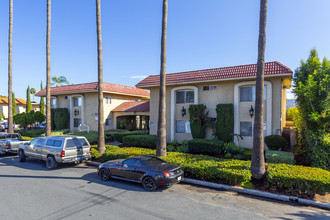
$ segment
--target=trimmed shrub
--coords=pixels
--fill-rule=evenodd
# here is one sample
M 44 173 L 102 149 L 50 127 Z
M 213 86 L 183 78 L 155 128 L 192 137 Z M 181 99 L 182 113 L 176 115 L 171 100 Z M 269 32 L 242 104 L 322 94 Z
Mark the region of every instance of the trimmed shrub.
M 217 115 L 216 128 L 216 136 L 217 136 L 219 140 L 221 140 L 225 142 L 231 142 L 233 141 L 234 123 L 234 111 L 233 104 L 218 104 L 216 108 Z
M 40 137 L 43 133 L 44 135 L 45 131 L 40 129 L 33 129 L 35 130 L 30 130 L 28 131 L 24 130 L 20 130 L 14 131 L 21 134 L 21 136 L 25 136 L 34 138 L 35 137 Z
M 208 112 L 206 113 L 205 114 L 206 106 L 202 104 L 197 104 L 199 105 L 191 105 L 189 106 L 190 124 L 192 137 L 195 139 L 201 139 L 205 138 L 206 134 L 206 128 L 209 126 L 211 126 L 211 123 L 208 117 Z
M 117 142 L 122 142 L 122 138 L 125 136 L 132 135 L 147 135 L 148 133 L 148 131 L 128 131 L 126 132 L 118 132 L 113 134 L 114 140 L 119 141 Z
M 224 143 L 225 151 L 226 152 L 233 154 L 243 154 L 245 153 L 245 149 L 237 146 L 235 143 L 231 142 L 232 143 Z
M 295 164 L 294 156 L 293 153 L 289 152 L 277 151 L 266 151 L 266 162 L 269 163 L 280 163 L 291 164 Z
M 223 141 L 215 140 L 196 139 L 195 139 L 191 140 L 189 140 L 187 146 L 188 144 L 188 151 L 189 153 L 198 154 L 206 154 L 211 155 L 220 154 L 224 152 L 224 143 Z
M 311 166 L 316 167 L 322 168 L 323 169 L 330 170 L 330 133 L 321 132 L 318 134 L 310 134 L 309 137 L 308 157 L 309 163 L 310 161 Z
M 21 136 L 23 140 L 30 141 L 28 140 L 33 140 L 35 138 L 25 136 Z
M 252 152 L 253 154 L 252 150 L 246 150 L 244 153 L 245 159 L 248 160 L 252 160 Z
M 264 138 L 264 141 L 267 146 L 270 150 L 273 150 L 286 149 L 286 142 L 287 142 L 285 138 L 279 135 L 269 135 Z
M 295 165 L 277 164 L 269 164 L 266 176 L 267 180 L 267 184 L 270 189 L 274 191 L 281 191 L 287 193 L 285 194 L 302 196 L 305 195 L 309 196 L 317 193 L 319 194 L 323 194 L 330 191 L 330 172 L 319 168 L 315 168 Z
M 69 124 L 68 125 L 69 119 L 69 112 L 67 108 L 56 108 L 58 109 L 54 109 L 54 122 L 56 130 L 58 130 L 67 129 Z
M 128 146 L 136 147 L 149 148 L 156 149 L 157 137 L 156 135 L 127 135 L 129 136 L 124 136 L 122 139 L 122 143 L 123 143 Z

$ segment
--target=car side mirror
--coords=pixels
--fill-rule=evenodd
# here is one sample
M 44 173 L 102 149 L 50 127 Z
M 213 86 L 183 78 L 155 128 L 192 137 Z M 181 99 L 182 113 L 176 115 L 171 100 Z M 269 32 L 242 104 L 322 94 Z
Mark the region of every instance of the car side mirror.
M 28 143 L 24 143 L 24 145 L 30 145 L 30 142 L 26 142 Z
M 127 165 L 122 162 L 121 161 L 120 166 L 125 167 L 127 167 Z

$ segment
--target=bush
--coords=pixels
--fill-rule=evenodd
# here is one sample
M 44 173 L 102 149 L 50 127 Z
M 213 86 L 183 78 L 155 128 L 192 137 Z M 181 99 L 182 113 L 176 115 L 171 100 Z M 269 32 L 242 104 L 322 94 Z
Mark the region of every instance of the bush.
M 245 153 L 245 149 L 237 146 L 235 143 L 231 142 L 232 143 L 224 143 L 225 151 L 226 152 L 233 154 L 243 154 Z
M 212 125 L 208 117 L 208 112 L 206 113 L 205 114 L 206 106 L 202 104 L 197 104 L 199 105 L 190 105 L 188 111 L 189 109 L 190 121 L 191 133 L 193 138 L 196 139 L 201 139 L 205 138 L 206 132 L 206 128 Z
M 266 151 L 266 162 L 269 163 L 280 163 L 291 164 L 295 164 L 294 156 L 293 153 L 289 152 L 277 151 Z
M 188 152 L 191 153 L 196 154 L 200 154 L 217 155 L 223 153 L 225 149 L 224 148 L 224 143 L 223 141 L 215 140 L 196 139 L 195 139 L 191 140 L 189 140 L 187 146 L 188 144 Z
M 54 109 L 54 121 L 55 129 L 58 130 L 67 129 L 69 124 L 69 112 L 67 108 L 56 108 L 58 109 Z
M 314 167 L 318 167 L 323 169 L 330 170 L 330 133 L 322 133 L 317 135 L 313 134 L 309 135 L 309 138 L 308 157 L 310 164 Z
M 285 138 L 279 135 L 269 135 L 264 138 L 264 141 L 267 146 L 270 150 L 277 150 L 282 149 L 282 150 L 286 149 L 286 142 L 287 142 Z
M 43 133 L 44 135 L 45 131 L 40 129 L 36 129 L 32 130 L 28 130 L 30 131 L 22 130 L 17 130 L 16 132 L 21 134 L 21 136 L 25 136 L 34 138 L 35 137 L 40 137 Z
M 23 140 L 30 141 L 28 140 L 33 140 L 35 138 L 25 136 L 21 136 Z
M 122 142 L 122 138 L 125 136 L 132 135 L 144 135 L 148 134 L 148 131 L 128 131 L 126 132 L 118 132 L 113 134 L 114 140 L 119 141 L 117 142 Z
M 252 152 L 253 154 L 252 150 L 247 150 L 244 152 L 244 156 L 246 160 L 252 160 Z
M 149 148 L 156 149 L 157 137 L 156 135 L 129 135 L 123 137 L 122 140 L 123 143 L 128 146 L 135 147 Z
M 305 195 L 309 196 L 317 193 L 319 194 L 323 194 L 330 191 L 330 172 L 319 168 L 306 167 L 302 166 L 295 165 L 277 164 L 269 164 L 266 177 L 268 182 L 268 187 L 274 191 L 281 191 L 287 193 L 285 194 L 302 196 Z
M 217 115 L 216 128 L 216 136 L 217 136 L 219 140 L 221 140 L 225 142 L 231 142 L 233 141 L 234 125 L 234 109 L 233 104 L 218 104 L 216 108 Z
M 166 147 L 167 152 L 176 152 L 176 147 L 172 145 L 167 145 L 167 149 Z

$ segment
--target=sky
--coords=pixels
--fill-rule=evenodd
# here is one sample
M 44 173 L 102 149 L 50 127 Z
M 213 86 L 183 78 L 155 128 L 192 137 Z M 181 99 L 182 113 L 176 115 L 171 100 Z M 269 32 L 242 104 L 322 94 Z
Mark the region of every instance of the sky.
M 167 52 L 167 73 L 223 67 L 257 63 L 257 49 L 260 0 L 242 0 L 231 1 L 209 0 L 169 0 L 168 19 Z M 151 75 L 159 74 L 160 68 L 161 25 L 162 13 L 162 0 L 101 0 L 102 18 L 103 60 L 104 82 L 133 86 L 145 77 Z M 329 0 L 268 0 L 268 9 L 265 62 L 279 61 L 293 70 L 300 66 L 300 61 L 307 59 L 312 48 L 316 48 L 321 58 L 330 56 Z M 52 0 L 51 46 L 51 76 L 65 76 L 71 84 L 97 82 L 97 60 L 96 11 L 95 0 Z M 39 91 L 41 80 L 45 87 L 46 77 L 46 0 L 14 0 L 13 57 L 13 90 L 18 98 L 26 99 L 26 90 L 29 85 Z M 0 95 L 8 95 L 8 50 L 9 0 L 0 0 Z

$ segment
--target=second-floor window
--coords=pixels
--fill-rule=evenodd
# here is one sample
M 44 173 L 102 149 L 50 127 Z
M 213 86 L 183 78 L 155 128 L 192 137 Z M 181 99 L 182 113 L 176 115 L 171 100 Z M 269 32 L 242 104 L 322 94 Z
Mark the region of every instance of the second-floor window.
M 51 106 L 51 108 L 56 108 L 56 98 L 51 98 L 50 104 Z
M 186 90 L 182 91 L 176 91 L 176 102 L 177 104 L 184 103 L 194 103 L 194 91 L 190 90 Z
M 80 97 L 74 97 L 73 99 L 73 103 L 74 107 L 77 107 L 82 106 L 82 98 Z
M 111 104 L 111 97 L 104 97 L 105 104 Z

